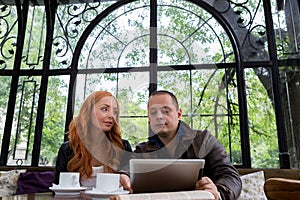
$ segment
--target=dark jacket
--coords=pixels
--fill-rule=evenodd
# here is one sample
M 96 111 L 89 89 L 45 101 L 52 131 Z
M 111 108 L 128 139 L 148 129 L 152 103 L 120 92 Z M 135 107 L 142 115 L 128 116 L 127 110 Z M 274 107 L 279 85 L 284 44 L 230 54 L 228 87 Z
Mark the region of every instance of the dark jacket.
M 63 143 L 60 148 L 58 152 L 58 154 L 56 162 L 55 170 L 54 183 L 57 184 L 59 183 L 59 176 L 60 172 L 68 172 L 67 167 L 67 165 L 69 161 L 72 157 L 73 156 L 73 152 L 70 146 L 70 144 L 68 140 L 67 142 Z M 132 149 L 130 143 L 126 140 L 122 139 L 123 144 L 124 146 L 124 150 L 130 152 L 132 152 Z M 123 161 L 121 159 L 121 165 Z
M 220 193 L 222 200 L 234 200 L 238 198 L 240 194 L 242 185 L 239 175 L 237 171 L 230 161 L 228 156 L 225 151 L 224 147 L 220 144 L 216 138 L 207 131 L 198 131 L 192 130 L 185 122 L 180 122 L 179 127 L 177 132 L 176 141 L 177 146 L 174 157 L 170 157 L 167 150 L 157 135 L 154 135 L 148 138 L 148 142 L 141 143 L 136 146 L 135 153 L 144 153 L 142 154 L 136 154 L 136 156 L 147 158 L 169 158 L 192 159 L 205 159 L 205 165 L 203 173 L 203 176 L 208 176 L 214 183 L 217 187 Z

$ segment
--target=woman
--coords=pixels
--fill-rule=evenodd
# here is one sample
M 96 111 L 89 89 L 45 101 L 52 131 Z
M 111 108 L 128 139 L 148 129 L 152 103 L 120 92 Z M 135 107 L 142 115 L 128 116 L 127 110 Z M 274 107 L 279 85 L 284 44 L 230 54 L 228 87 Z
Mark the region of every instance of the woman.
M 120 110 L 119 105 L 115 97 L 111 93 L 104 91 L 98 91 L 93 93 L 85 100 L 80 109 L 78 116 L 70 122 L 68 135 L 69 141 L 66 142 L 60 147 L 57 158 L 55 172 L 55 178 L 54 183 L 58 185 L 60 172 L 80 172 L 80 182 L 82 187 L 95 187 L 97 173 L 117 173 L 118 168 L 123 162 L 121 158 L 126 151 L 133 152 L 128 141 L 121 138 L 121 133 L 119 125 L 119 114 Z M 124 189 L 130 189 L 129 178 L 126 174 L 120 173 L 120 181 Z

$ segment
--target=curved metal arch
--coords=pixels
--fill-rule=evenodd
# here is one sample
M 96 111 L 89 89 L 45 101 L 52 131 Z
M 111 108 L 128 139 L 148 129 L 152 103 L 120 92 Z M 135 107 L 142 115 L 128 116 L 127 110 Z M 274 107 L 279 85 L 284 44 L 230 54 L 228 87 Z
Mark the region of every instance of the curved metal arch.
M 237 79 L 239 109 L 241 140 L 242 158 L 242 162 L 244 167 L 251 167 L 250 150 L 249 136 L 248 119 L 247 106 L 245 90 L 245 84 L 243 63 L 242 59 L 241 48 L 238 38 L 230 24 L 220 12 L 206 2 L 197 0 L 186 0 L 204 9 L 212 15 L 219 23 L 227 34 L 232 44 L 235 58 L 235 62 L 237 65 L 236 69 Z M 110 6 L 98 15 L 90 23 L 82 34 L 75 48 L 71 64 L 71 74 L 70 81 L 69 96 L 72 96 L 74 85 L 76 80 L 78 60 L 80 55 L 81 50 L 89 35 L 97 24 L 104 18 L 110 14 L 111 12 L 124 5 L 134 2 L 136 0 L 121 0 Z M 67 118 L 67 122 L 70 122 L 72 118 L 72 105 L 73 99 L 69 98 L 68 101 Z
M 119 61 L 121 57 L 121 56 L 128 46 L 138 39 L 151 35 L 149 34 L 144 34 L 128 42 L 128 44 L 124 46 L 124 47 L 121 51 L 120 56 L 118 58 L 118 62 L 117 66 L 119 66 Z M 159 34 L 157 35 L 164 36 L 170 38 L 174 40 L 179 44 L 180 44 L 185 51 L 188 56 L 189 54 L 187 53 L 188 51 L 184 45 L 181 43 L 183 42 L 181 42 L 174 37 L 170 36 L 166 34 Z M 187 57 L 189 57 L 188 61 L 189 59 L 189 64 L 191 64 L 191 63 L 190 59 L 191 60 L 190 56 Z
M 114 21 L 119 18 L 126 14 L 126 13 L 131 12 L 135 10 L 137 10 L 141 8 L 149 7 L 151 5 L 144 5 L 146 6 L 141 6 L 134 8 L 119 15 L 103 27 L 103 30 L 101 30 L 95 40 L 96 41 L 97 39 L 106 28 L 108 26 Z M 169 35 L 165 34 L 157 34 L 157 35 L 169 37 L 176 41 L 178 43 L 182 46 L 189 58 L 189 64 L 191 64 L 191 60 L 187 49 L 183 44 L 186 39 L 182 40 L 184 41 L 179 41 L 179 40 Z M 162 6 L 172 7 L 183 10 L 198 17 L 199 19 L 203 19 L 200 15 L 195 12 L 193 12 L 183 7 L 170 5 L 159 5 Z M 136 40 L 137 39 L 151 34 L 145 34 L 138 37 L 133 40 L 128 42 L 125 46 L 124 42 L 124 47 L 119 56 L 118 59 L 120 59 L 122 52 L 126 49 L 126 45 L 127 46 Z M 219 37 L 218 37 L 216 32 L 207 22 L 203 23 L 210 27 L 212 32 L 217 36 L 219 42 L 222 47 L 223 55 L 224 55 L 223 45 Z M 119 66 L 119 62 L 118 60 L 117 69 Z M 93 44 L 90 46 L 92 47 L 95 45 Z M 189 38 L 192 34 L 188 36 Z M 88 56 L 87 61 L 89 57 L 90 56 Z M 102 17 L 101 21 L 103 19 Z M 93 31 L 92 29 L 91 31 Z
M 240 131 L 241 142 L 242 162 L 243 167 L 247 167 L 251 168 L 250 146 L 249 137 L 248 117 L 247 104 L 245 90 L 245 86 L 244 71 L 241 51 L 241 47 L 237 36 L 227 20 L 226 20 L 224 16 L 213 7 L 205 2 L 196 0 L 187 0 L 203 8 L 213 16 L 220 24 L 224 30 L 227 34 L 232 44 L 235 57 L 235 61 L 237 64 L 237 69 L 236 73 L 237 77 L 238 97 L 239 107 Z
M 106 26 L 102 27 L 104 29 L 100 31 L 98 35 L 95 39 L 92 45 L 90 46 L 93 47 L 95 43 L 95 42 L 102 33 L 103 32 L 105 31 L 107 27 L 113 23 L 113 22 L 127 13 L 141 8 L 146 7 L 148 6 L 139 6 L 141 7 L 137 7 L 129 11 L 125 11 L 125 12 L 117 16 L 113 20 L 106 24 Z M 121 52 L 123 52 L 125 50 L 126 46 L 134 41 L 134 40 L 127 43 L 129 44 L 126 45 L 123 43 L 125 47 L 123 49 Z M 90 34 L 93 30 L 93 29 L 95 26 L 93 27 L 92 28 Z M 100 19 L 100 21 L 105 17 L 104 15 L 104 17 Z M 83 42 L 81 49 L 82 49 L 82 48 L 84 44 Z M 78 63 L 78 58 L 76 63 L 77 65 Z M 139 36 L 141 37 L 137 37 L 140 38 L 144 36 Z M 119 62 L 117 65 L 118 68 L 119 64 Z M 89 55 L 87 59 L 88 61 L 89 57 Z M 97 25 L 99 23 L 95 24 Z M 121 57 L 120 55 L 119 58 Z M 76 52 L 76 49 L 75 50 Z M 78 55 L 79 57 L 79 54 Z
M 77 65 L 80 53 L 83 46 L 89 35 L 97 24 L 104 18 L 110 14 L 111 12 L 124 5 L 133 2 L 137 0 L 121 0 L 119 1 L 118 1 L 114 4 L 105 9 L 105 10 L 95 17 L 95 19 L 90 22 L 90 23 L 82 34 L 76 45 L 73 56 L 71 64 L 71 68 L 73 68 L 77 67 Z

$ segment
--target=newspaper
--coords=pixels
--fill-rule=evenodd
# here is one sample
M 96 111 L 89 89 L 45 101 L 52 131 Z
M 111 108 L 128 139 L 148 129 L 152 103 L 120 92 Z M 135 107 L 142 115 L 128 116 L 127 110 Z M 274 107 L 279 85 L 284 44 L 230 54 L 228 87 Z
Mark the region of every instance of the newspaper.
M 193 191 L 189 191 L 171 192 L 151 193 L 130 194 L 122 195 L 118 195 L 110 197 L 110 200 L 214 200 L 214 196 L 209 192 L 204 190 L 195 190 Z

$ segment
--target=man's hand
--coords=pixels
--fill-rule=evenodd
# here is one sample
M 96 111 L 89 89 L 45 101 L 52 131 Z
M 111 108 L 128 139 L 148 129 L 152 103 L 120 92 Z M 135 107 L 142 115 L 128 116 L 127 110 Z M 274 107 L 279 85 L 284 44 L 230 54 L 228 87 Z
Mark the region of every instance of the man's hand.
M 214 195 L 215 199 L 215 200 L 219 200 L 219 193 L 216 186 L 212 181 L 210 178 L 206 177 L 202 177 L 202 179 L 197 182 L 196 185 L 196 190 L 204 190 L 208 191 Z
M 120 185 L 123 186 L 124 189 L 130 191 L 130 193 L 132 193 L 130 181 L 129 175 L 128 177 L 126 174 L 120 174 Z

